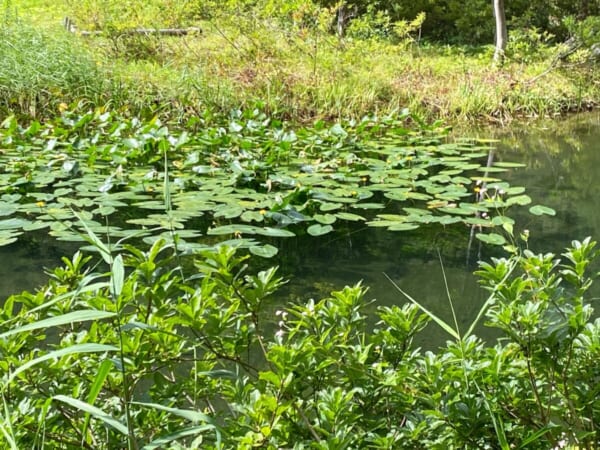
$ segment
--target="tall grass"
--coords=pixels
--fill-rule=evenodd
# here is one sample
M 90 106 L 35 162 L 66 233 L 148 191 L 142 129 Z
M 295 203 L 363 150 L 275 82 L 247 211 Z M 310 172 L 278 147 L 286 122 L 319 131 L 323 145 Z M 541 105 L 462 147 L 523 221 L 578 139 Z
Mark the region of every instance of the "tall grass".
M 47 26 L 43 32 L 9 16 L 0 31 L 0 110 L 37 116 L 53 114 L 60 103 L 90 103 L 124 109 L 133 114 L 154 115 L 180 120 L 208 109 L 222 112 L 259 105 L 270 115 L 307 123 L 320 118 L 330 119 L 360 117 L 367 113 L 385 113 L 406 107 L 424 117 L 464 121 L 484 120 L 504 122 L 514 117 L 548 116 L 597 105 L 600 94 L 598 75 L 588 68 L 546 71 L 553 51 L 527 56 L 527 64 L 516 56 L 501 69 L 491 67 L 489 50 L 413 44 L 409 41 L 397 43 L 374 39 L 340 39 L 324 30 L 286 26 L 274 20 L 260 20 L 248 13 L 231 17 L 224 15 L 210 21 L 184 22 L 201 27 L 202 32 L 182 37 L 130 36 L 119 34 L 124 26 L 155 26 L 162 19 L 138 17 L 139 22 L 122 24 L 114 30 L 107 26 L 104 36 L 85 38 Z M 75 17 L 75 21 L 85 27 L 86 17 Z
M 54 109 L 61 103 L 69 103 L 83 98 L 94 103 L 102 93 L 106 83 L 91 55 L 81 49 L 77 43 L 62 33 L 46 34 L 19 20 L 6 16 L 0 28 L 0 109 L 5 111 L 17 111 L 30 114 L 35 117 Z

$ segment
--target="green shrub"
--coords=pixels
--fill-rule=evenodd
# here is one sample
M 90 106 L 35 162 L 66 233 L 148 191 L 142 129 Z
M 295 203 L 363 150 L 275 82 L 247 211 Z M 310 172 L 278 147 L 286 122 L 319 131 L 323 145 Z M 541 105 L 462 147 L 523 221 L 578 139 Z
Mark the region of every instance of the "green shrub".
M 158 241 L 146 252 L 131 246 L 109 248 L 91 235 L 109 271 L 95 273 L 90 258 L 78 253 L 53 273 L 47 286 L 35 293 L 25 292 L 8 298 L 0 312 L 0 391 L 4 404 L 0 417 L 0 441 L 5 448 L 255 448 L 506 448 L 597 448 L 599 442 L 600 320 L 590 321 L 592 310 L 587 299 L 592 280 L 586 273 L 597 253 L 592 241 L 574 242 L 560 260 L 551 254 L 524 253 L 482 264 L 478 274 L 484 287 L 492 291 L 481 312 L 503 335 L 496 343 L 486 343 L 469 332 L 445 326 L 453 338 L 435 353 L 417 350 L 411 342 L 429 321 L 416 304 L 379 308 L 375 329 L 368 327 L 364 286 L 347 287 L 320 301 L 311 300 L 275 311 L 270 300 L 282 282 L 273 268 L 252 274 L 246 267 L 246 258 L 225 246 L 194 256 L 194 269 L 164 241 Z

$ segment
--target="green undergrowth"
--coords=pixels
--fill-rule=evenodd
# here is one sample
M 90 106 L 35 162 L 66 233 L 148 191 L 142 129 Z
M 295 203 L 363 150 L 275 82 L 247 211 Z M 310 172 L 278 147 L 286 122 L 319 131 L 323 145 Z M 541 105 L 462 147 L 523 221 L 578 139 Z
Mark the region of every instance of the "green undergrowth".
M 426 117 L 444 118 L 453 121 L 505 123 L 514 118 L 546 117 L 595 107 L 599 98 L 597 74 L 589 64 L 569 63 L 548 71 L 561 48 L 538 42 L 525 46 L 516 33 L 505 67 L 498 68 L 491 66 L 492 47 L 467 48 L 417 43 L 409 33 L 393 42 L 375 37 L 338 39 L 320 25 L 332 13 L 325 8 L 294 22 L 280 22 L 246 14 L 223 13 L 208 20 L 200 20 L 184 8 L 173 16 L 129 11 L 121 16 L 107 16 L 67 2 L 60 10 L 73 13 L 72 18 L 83 28 L 104 31 L 102 36 L 86 37 L 42 23 L 33 31 L 30 22 L 36 23 L 39 10 L 25 4 L 7 11 L 19 11 L 19 20 L 10 12 L 3 27 L 4 43 L 0 50 L 3 60 L 14 61 L 4 65 L 0 77 L 0 107 L 5 113 L 9 111 L 41 118 L 52 117 L 61 103 L 70 105 L 83 100 L 94 105 L 129 109 L 133 115 L 158 113 L 165 119 L 180 121 L 205 109 L 222 112 L 261 104 L 270 115 L 300 122 L 310 122 L 316 119 L 358 118 L 368 111 L 386 114 L 405 107 Z M 168 37 L 125 34 L 130 28 L 175 26 L 176 18 L 181 26 L 193 25 L 201 30 L 182 37 Z
M 594 276 L 587 273 L 597 253 L 592 241 L 576 242 L 561 256 L 523 251 L 482 264 L 477 273 L 483 288 L 491 292 L 476 318 L 502 333 L 496 342 L 484 342 L 472 333 L 475 323 L 467 331 L 445 322 L 420 307 L 417 299 L 403 306 L 379 307 L 374 330 L 367 326 L 368 290 L 363 286 L 346 287 L 321 300 L 308 299 L 273 310 L 282 281 L 274 268 L 258 272 L 248 268 L 246 255 L 226 245 L 191 256 L 180 255 L 172 245 L 160 239 L 145 251 L 126 245 L 115 253 L 88 229 L 87 238 L 101 255 L 92 258 L 79 252 L 50 274 L 50 282 L 37 291 L 12 295 L 0 309 L 0 395 L 4 403 L 0 413 L 0 438 L 3 448 L 72 449 L 312 448 L 316 449 L 513 448 L 597 448 L 599 441 L 598 359 L 600 355 L 600 320 L 592 321 L 589 290 Z M 448 343 L 435 351 L 424 352 L 411 343 L 427 326 L 440 326 L 448 332 Z

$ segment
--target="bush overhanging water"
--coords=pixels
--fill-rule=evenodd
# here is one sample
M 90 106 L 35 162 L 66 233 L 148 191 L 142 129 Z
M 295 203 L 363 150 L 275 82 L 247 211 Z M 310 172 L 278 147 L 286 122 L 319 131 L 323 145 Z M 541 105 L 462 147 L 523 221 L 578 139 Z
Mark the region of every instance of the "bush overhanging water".
M 92 232 L 90 239 L 99 249 L 110 271 L 100 271 L 92 259 L 79 253 L 52 272 L 48 285 L 36 292 L 25 292 L 8 298 L 1 311 L 0 362 L 3 374 L 0 390 L 4 403 L 0 423 L 3 446 L 17 448 L 326 448 L 549 448 L 571 444 L 581 448 L 595 448 L 599 441 L 598 359 L 600 355 L 600 320 L 592 321 L 588 292 L 593 282 L 586 270 L 597 255 L 594 241 L 575 242 L 561 257 L 528 251 L 482 264 L 478 273 L 482 285 L 492 293 L 484 311 L 488 325 L 499 329 L 504 337 L 490 344 L 471 334 L 458 334 L 436 353 L 419 351 L 411 342 L 429 321 L 416 305 L 378 308 L 376 329 L 368 330 L 364 310 L 366 289 L 360 285 L 333 292 L 329 298 L 293 305 L 268 313 L 268 303 L 282 283 L 274 268 L 256 273 L 247 272 L 245 257 L 226 245 L 193 257 L 195 271 L 162 239 L 145 252 L 130 246 L 113 255 Z

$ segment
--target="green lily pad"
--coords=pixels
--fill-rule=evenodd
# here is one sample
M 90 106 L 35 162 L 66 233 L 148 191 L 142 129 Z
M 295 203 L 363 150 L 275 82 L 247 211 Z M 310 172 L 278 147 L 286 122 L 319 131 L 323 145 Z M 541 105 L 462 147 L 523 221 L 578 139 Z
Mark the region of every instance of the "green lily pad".
M 506 206 L 517 205 L 524 206 L 531 203 L 531 198 L 527 195 L 519 195 L 515 197 L 510 197 L 506 202 Z
M 315 214 L 313 217 L 315 221 L 316 221 L 322 224 L 327 225 L 334 224 L 337 219 L 335 215 L 329 214 Z
M 362 216 L 355 214 L 343 212 L 339 212 L 334 215 L 340 219 L 350 221 L 365 221 L 366 219 Z
M 328 233 L 332 231 L 333 231 L 333 227 L 330 225 L 313 224 L 307 228 L 307 233 L 311 235 L 312 236 L 320 236 Z
M 545 215 L 555 216 L 557 212 L 553 209 L 542 205 L 536 205 L 529 208 L 529 212 L 533 214 L 538 216 Z
M 476 238 L 485 243 L 491 244 L 494 245 L 502 245 L 506 244 L 506 239 L 501 235 L 494 233 L 485 234 L 483 233 L 477 233 Z
M 266 258 L 270 258 L 274 256 L 278 253 L 278 248 L 269 244 L 265 244 L 267 245 L 255 246 L 251 246 L 249 249 L 250 252 L 255 255 Z
M 388 229 L 390 231 L 406 231 L 413 230 L 419 228 L 419 225 L 417 224 L 407 222 L 405 223 L 399 223 L 389 226 Z

